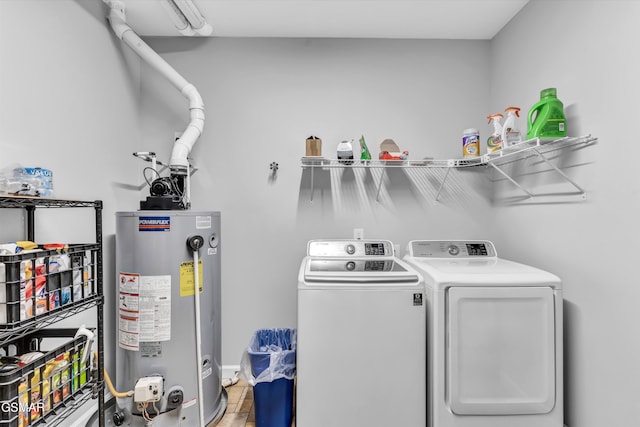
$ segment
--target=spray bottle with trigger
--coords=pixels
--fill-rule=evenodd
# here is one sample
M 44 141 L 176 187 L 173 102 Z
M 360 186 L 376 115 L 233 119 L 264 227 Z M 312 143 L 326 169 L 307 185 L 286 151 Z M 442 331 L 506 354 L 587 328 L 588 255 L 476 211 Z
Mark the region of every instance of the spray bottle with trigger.
M 509 147 L 518 143 L 522 141 L 521 135 L 515 124 L 516 119 L 519 115 L 520 107 L 507 107 L 504 112 L 508 113 L 503 126 L 502 133 L 502 147 L 504 148 Z
M 487 140 L 487 153 L 490 153 L 502 149 L 502 133 L 503 127 L 500 121 L 504 116 L 499 113 L 498 113 L 487 116 L 488 121 L 489 125 L 493 123 L 493 131 Z

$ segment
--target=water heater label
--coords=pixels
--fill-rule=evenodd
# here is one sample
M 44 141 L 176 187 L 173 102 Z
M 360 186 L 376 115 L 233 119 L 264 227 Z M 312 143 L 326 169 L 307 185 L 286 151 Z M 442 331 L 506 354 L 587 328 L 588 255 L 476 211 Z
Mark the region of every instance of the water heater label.
M 134 351 L 138 351 L 139 347 L 139 282 L 140 278 L 139 274 L 125 273 L 121 272 L 119 276 L 119 305 L 118 328 L 118 338 L 119 346 L 124 349 Z
M 193 260 L 189 261 L 183 261 L 180 265 L 180 296 L 182 297 L 195 295 L 195 277 L 194 264 Z M 199 269 L 198 279 L 199 283 L 199 288 L 201 294 L 203 291 L 203 263 L 201 258 L 198 263 Z
M 140 344 L 140 356 L 145 358 L 158 357 L 162 355 L 162 346 L 161 342 L 146 342 Z
M 140 351 L 140 343 L 165 341 L 170 340 L 171 318 L 171 275 L 151 276 L 142 276 L 138 274 L 121 272 L 119 276 L 119 317 L 118 321 L 119 333 L 119 347 L 129 350 Z
M 160 232 L 170 231 L 171 227 L 171 219 L 167 216 L 158 217 L 140 216 L 139 219 L 139 231 L 162 231 Z
M 170 333 L 171 329 L 171 275 L 159 275 L 157 276 L 140 276 L 140 282 L 139 293 L 140 299 L 139 304 L 140 312 L 139 342 L 169 341 L 171 337 Z
M 196 216 L 196 229 L 210 229 L 212 226 L 212 217 L 210 216 Z

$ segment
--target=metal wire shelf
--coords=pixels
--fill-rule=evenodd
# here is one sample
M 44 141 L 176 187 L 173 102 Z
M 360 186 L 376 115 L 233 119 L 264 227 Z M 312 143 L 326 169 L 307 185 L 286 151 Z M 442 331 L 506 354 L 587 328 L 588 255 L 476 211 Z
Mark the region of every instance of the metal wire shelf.
M 322 170 L 340 168 L 361 168 L 382 169 L 377 187 L 376 201 L 379 201 L 379 196 L 386 169 L 391 168 L 420 169 L 434 168 L 447 169 L 434 200 L 438 200 L 452 169 L 460 169 L 484 166 L 492 168 L 525 193 L 529 198 L 537 195 L 523 187 L 502 168 L 508 164 L 536 157 L 545 163 L 554 171 L 578 190 L 580 198 L 586 199 L 586 193 L 583 189 L 550 161 L 547 155 L 557 151 L 588 146 L 597 142 L 597 138 L 590 135 L 578 137 L 567 137 L 556 139 L 548 139 L 536 138 L 518 143 L 495 152 L 472 158 L 401 160 L 355 160 L 333 159 L 313 156 L 302 157 L 300 164 L 302 168 L 311 170 L 310 201 L 313 202 L 314 188 L 314 172 L 317 168 Z
M 74 414 L 76 410 L 82 407 L 83 404 L 95 397 L 95 384 L 89 386 L 90 382 L 82 392 L 72 397 L 63 403 L 58 407 L 52 410 L 50 414 L 47 415 L 42 419 L 36 423 L 32 423 L 35 425 L 40 425 L 48 427 L 52 427 L 62 425 L 68 425 L 68 418 Z
M 94 207 L 102 208 L 102 201 L 86 201 L 46 198 L 24 196 L 6 196 L 0 196 L 0 205 L 4 208 L 15 208 L 38 207 L 45 207 L 49 208 L 58 207 Z
M 68 305 L 44 315 L 35 317 L 28 322 L 24 322 L 18 327 L 10 329 L 0 329 L 0 346 L 25 336 L 31 333 L 35 330 L 39 330 L 48 326 L 98 305 L 102 303 L 104 297 L 100 295 L 93 295 L 77 302 L 72 302 Z

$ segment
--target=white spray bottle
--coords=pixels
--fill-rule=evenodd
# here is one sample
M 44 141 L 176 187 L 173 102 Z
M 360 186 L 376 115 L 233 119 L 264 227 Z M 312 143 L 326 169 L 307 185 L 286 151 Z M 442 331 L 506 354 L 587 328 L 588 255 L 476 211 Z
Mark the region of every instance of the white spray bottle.
M 504 110 L 507 115 L 505 121 L 503 125 L 502 134 L 502 147 L 504 148 L 509 147 L 518 143 L 522 141 L 521 135 L 515 124 L 516 119 L 519 115 L 520 107 L 508 107 Z
M 502 149 L 502 133 L 503 127 L 500 121 L 504 116 L 499 113 L 498 113 L 487 116 L 488 121 L 489 125 L 493 123 L 493 131 L 487 140 L 487 153 L 490 153 Z

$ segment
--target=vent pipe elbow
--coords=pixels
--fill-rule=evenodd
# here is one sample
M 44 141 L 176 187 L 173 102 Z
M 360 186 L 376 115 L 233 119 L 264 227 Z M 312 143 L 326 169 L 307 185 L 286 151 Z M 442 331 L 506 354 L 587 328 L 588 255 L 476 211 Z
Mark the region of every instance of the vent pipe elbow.
M 204 104 L 200 95 L 196 89 L 192 84 L 188 84 L 181 89 L 183 95 L 189 100 L 190 116 L 190 121 L 186 129 L 174 145 L 169 164 L 172 171 L 177 174 L 186 174 L 189 166 L 187 157 L 196 142 L 202 134 L 204 126 Z
M 122 40 L 125 32 L 133 30 L 126 24 L 126 17 L 125 13 L 124 4 L 118 1 L 114 1 L 110 2 L 105 0 L 105 1 L 110 7 L 108 18 L 110 24 L 113 31 L 118 38 Z
M 171 171 L 179 175 L 187 175 L 189 166 L 188 156 L 196 142 L 202 134 L 204 126 L 204 104 L 202 98 L 196 88 L 183 77 L 169 64 L 139 37 L 127 24 L 124 5 L 121 1 L 111 0 L 103 0 L 110 8 L 108 18 L 113 32 L 141 58 L 149 65 L 165 77 L 189 101 L 190 121 L 182 135 L 174 144 L 169 164 Z

